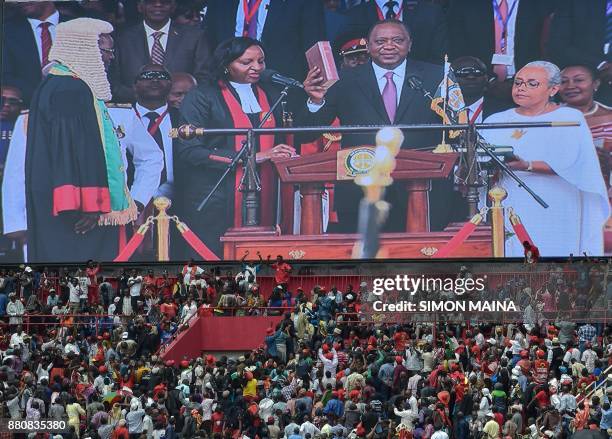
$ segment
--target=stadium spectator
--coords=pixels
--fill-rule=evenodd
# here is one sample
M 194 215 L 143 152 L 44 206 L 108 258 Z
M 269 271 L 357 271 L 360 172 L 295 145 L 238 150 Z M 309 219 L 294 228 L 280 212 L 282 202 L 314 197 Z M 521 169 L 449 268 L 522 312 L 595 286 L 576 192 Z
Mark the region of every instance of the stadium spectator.
M 182 72 L 176 72 L 172 74 L 172 86 L 168 96 L 168 104 L 172 107 L 178 110 L 179 109 L 186 94 L 192 89 L 197 86 L 197 81 L 192 75 Z
M 111 72 L 111 78 L 114 102 L 133 102 L 136 96 L 133 87 L 135 81 L 142 66 L 149 63 L 164 65 L 171 72 L 184 72 L 194 75 L 198 80 L 202 79 L 209 56 L 209 46 L 202 30 L 198 26 L 194 26 L 175 23 L 171 18 L 176 9 L 176 0 L 138 0 L 138 8 L 143 17 L 142 21 L 118 33 L 117 38 L 116 59 Z
M 467 3 L 457 0 L 452 0 L 448 14 L 449 54 L 452 60 L 462 56 L 473 56 L 486 63 L 490 75 L 497 80 L 490 85 L 490 91 L 499 98 L 510 101 L 511 78 L 527 63 L 543 57 L 541 42 L 543 37 L 544 25 L 551 11 L 547 2 L 536 2 L 516 0 L 478 0 Z
M 352 30 L 359 29 L 370 29 L 378 20 L 389 19 L 397 19 L 406 24 L 410 31 L 413 43 L 409 58 L 436 64 L 442 64 L 445 56 L 448 52 L 447 29 L 447 18 L 440 6 L 424 0 L 411 1 L 403 0 L 396 1 L 378 0 L 373 0 L 351 8 L 347 13 L 349 18 L 348 28 Z
M 207 38 L 213 48 L 232 37 L 248 37 L 260 41 L 265 48 L 267 67 L 300 81 L 305 78 L 307 71 L 305 52 L 316 43 L 326 39 L 323 0 L 298 0 L 279 2 L 268 0 L 261 1 L 247 0 L 209 0 L 204 22 Z M 253 18 L 245 20 L 245 16 Z
M 68 18 L 58 13 L 53 1 L 29 1 L 20 3 L 18 7 L 21 13 L 13 19 L 5 22 L 4 35 L 11 36 L 3 40 L 3 49 L 2 76 L 4 84 L 17 86 L 22 91 L 24 104 L 28 107 L 34 91 L 43 78 L 43 69 L 49 62 L 49 53 L 54 39 L 57 25 Z

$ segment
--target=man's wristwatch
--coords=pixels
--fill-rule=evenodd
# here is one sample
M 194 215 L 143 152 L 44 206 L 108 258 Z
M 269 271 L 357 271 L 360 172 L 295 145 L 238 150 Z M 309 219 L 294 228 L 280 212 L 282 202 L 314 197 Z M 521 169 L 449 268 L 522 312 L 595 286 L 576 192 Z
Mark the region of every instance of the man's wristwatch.
M 526 171 L 531 172 L 533 171 L 533 165 L 532 161 L 528 161 L 527 163 L 528 165 Z

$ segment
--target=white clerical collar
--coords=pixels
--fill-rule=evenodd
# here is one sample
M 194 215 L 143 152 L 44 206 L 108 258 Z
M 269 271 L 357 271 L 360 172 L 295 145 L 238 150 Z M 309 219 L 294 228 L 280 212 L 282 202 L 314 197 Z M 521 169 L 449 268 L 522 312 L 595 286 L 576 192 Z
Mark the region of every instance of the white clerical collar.
M 256 97 L 253 91 L 252 85 L 248 83 L 238 83 L 230 81 L 229 80 L 229 84 L 234 88 L 240 99 L 242 109 L 245 113 L 249 114 L 256 113 L 260 113 L 262 110 Z
M 376 77 L 379 80 L 384 78 L 385 74 L 391 71 L 394 73 L 394 77 L 396 74 L 401 81 L 403 81 L 406 71 L 407 61 L 406 59 L 393 70 L 389 70 L 377 65 L 376 63 L 372 62 L 372 66 Z
M 153 33 L 157 32 L 161 32 L 165 35 L 168 35 L 171 23 L 171 19 L 168 20 L 168 21 L 159 31 L 154 29 L 147 25 L 146 21 L 143 21 L 145 30 L 147 37 L 151 37 Z
M 45 22 L 50 23 L 54 26 L 58 26 L 60 17 L 59 11 L 56 10 L 53 14 L 52 14 L 45 20 L 40 20 L 33 18 L 28 18 L 28 19 L 33 29 L 37 28 L 40 24 Z
M 138 113 L 141 117 L 144 117 L 147 113 L 154 112 L 158 114 L 159 115 L 163 114 L 168 108 L 168 105 L 166 104 L 156 109 L 152 110 L 150 110 L 144 107 L 138 103 L 136 103 L 136 109 Z

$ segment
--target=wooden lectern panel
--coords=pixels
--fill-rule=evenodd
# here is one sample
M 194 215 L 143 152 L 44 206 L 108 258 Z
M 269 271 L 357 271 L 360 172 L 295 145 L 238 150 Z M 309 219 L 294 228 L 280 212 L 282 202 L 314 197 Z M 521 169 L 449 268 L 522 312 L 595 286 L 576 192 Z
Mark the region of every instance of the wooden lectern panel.
M 333 182 L 337 181 L 336 151 L 330 151 L 294 158 L 273 160 L 281 181 L 286 183 Z M 391 175 L 396 180 L 444 179 L 450 175 L 458 158 L 458 153 L 448 153 L 436 154 L 428 152 L 401 150 L 396 158 L 396 168 Z

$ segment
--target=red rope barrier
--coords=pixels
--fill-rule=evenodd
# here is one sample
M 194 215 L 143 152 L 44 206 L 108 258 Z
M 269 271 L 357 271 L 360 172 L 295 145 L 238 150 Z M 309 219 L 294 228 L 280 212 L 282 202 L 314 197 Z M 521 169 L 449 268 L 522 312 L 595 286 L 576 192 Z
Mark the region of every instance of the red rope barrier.
M 447 257 L 457 250 L 458 247 L 473 233 L 475 229 L 482 220 L 482 216 L 479 213 L 473 216 L 470 221 L 464 224 L 464 225 L 455 236 L 432 256 L 432 258 L 443 258 Z
M 144 223 L 138 230 L 123 249 L 114 260 L 114 262 L 127 262 L 142 242 L 147 231 L 149 227 L 149 223 Z
M 509 219 L 516 235 L 517 239 L 522 243 L 528 241 L 532 246 L 536 246 L 527 232 L 519 217 L 514 211 L 510 210 Z
M 177 228 L 187 243 L 205 260 L 212 260 L 217 261 L 221 259 L 207 247 L 188 226 L 184 223 L 176 220 L 176 224 Z

